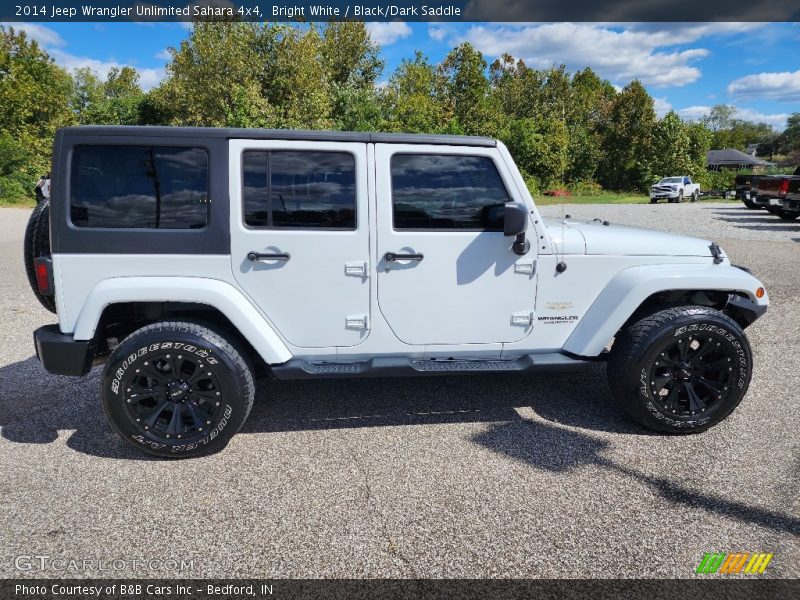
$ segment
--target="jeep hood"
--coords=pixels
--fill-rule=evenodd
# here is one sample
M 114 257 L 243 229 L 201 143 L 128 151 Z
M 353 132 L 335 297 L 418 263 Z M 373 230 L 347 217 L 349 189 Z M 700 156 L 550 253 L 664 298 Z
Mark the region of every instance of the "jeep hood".
M 712 241 L 652 230 L 611 223 L 605 226 L 601 220 L 558 219 L 545 218 L 545 225 L 559 251 L 569 254 L 582 253 L 593 255 L 687 256 L 711 256 L 710 246 Z

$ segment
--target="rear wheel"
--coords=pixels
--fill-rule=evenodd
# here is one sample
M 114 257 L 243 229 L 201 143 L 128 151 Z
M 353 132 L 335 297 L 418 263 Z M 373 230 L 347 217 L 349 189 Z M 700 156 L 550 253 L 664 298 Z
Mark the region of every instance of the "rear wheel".
M 749 344 L 740 327 L 730 318 L 716 310 L 698 306 L 684 306 L 662 310 L 643 318 L 623 331 L 613 345 L 608 364 L 609 383 L 620 404 L 633 419 L 646 427 L 663 432 L 681 434 L 703 431 L 725 419 L 740 403 L 748 388 L 752 370 L 752 356 Z
M 692 195 L 691 198 L 691 202 L 697 202 L 699 199 L 699 191 L 697 190 L 695 190 Z
M 189 457 L 209 454 L 224 448 L 245 421 L 253 404 L 255 389 L 251 366 L 246 353 L 235 340 L 197 323 L 169 321 L 152 324 L 132 333 L 112 353 L 105 367 L 102 384 L 102 402 L 105 413 L 111 425 L 128 443 L 145 452 L 163 457 Z
M 24 249 L 23 254 L 26 273 L 32 290 L 35 296 L 45 309 L 56 314 L 55 296 L 45 296 L 39 292 L 35 269 L 35 259 L 42 257 L 49 257 L 51 253 L 50 249 L 49 226 L 49 199 L 42 199 L 33 210 L 29 218 L 24 237 Z

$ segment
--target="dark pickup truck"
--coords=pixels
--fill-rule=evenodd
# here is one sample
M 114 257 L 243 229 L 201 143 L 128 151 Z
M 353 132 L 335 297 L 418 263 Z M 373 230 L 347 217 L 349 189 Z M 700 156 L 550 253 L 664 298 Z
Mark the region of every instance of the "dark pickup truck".
M 747 173 L 736 175 L 734 184 L 735 190 L 735 195 L 736 199 L 741 200 L 747 208 L 752 209 L 762 208 L 752 200 L 752 192 L 753 184 L 757 182 L 759 176 Z
M 800 214 L 799 198 L 800 194 L 800 167 L 798 167 L 792 175 L 786 175 L 764 176 L 760 177 L 752 184 L 751 197 L 755 204 L 763 207 L 783 220 L 791 221 L 797 219 Z

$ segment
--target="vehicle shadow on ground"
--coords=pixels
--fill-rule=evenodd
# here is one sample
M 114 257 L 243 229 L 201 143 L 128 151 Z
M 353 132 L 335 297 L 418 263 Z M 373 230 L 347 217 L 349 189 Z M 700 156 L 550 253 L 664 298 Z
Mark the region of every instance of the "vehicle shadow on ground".
M 651 487 L 670 502 L 698 508 L 782 532 L 800 530 L 800 520 L 774 511 L 763 510 L 690 489 L 669 479 L 647 474 L 615 462 L 602 455 L 610 443 L 591 432 L 607 432 L 622 435 L 659 436 L 632 423 L 616 406 L 608 390 L 604 365 L 592 365 L 589 369 L 567 374 L 494 374 L 480 376 L 291 381 L 261 380 L 254 408 L 240 434 L 457 423 L 487 423 L 489 428 L 472 438 L 474 443 L 538 469 L 565 473 L 585 466 L 612 470 Z M 3 439 L 22 444 L 48 444 L 68 434 L 67 446 L 74 451 L 97 457 L 124 460 L 159 461 L 125 444 L 111 429 L 103 416 L 99 398 L 99 368 L 83 378 L 66 378 L 46 374 L 34 357 L 0 368 L 0 424 Z M 524 415 L 532 411 L 534 418 Z
M 593 365 L 571 374 L 494 374 L 453 377 L 427 377 L 286 381 L 259 379 L 256 401 L 241 434 L 291 431 L 469 422 L 501 422 L 519 419 L 514 408 L 531 405 L 542 418 L 579 428 L 622 434 L 651 435 L 649 431 L 631 422 L 614 403 L 608 390 L 604 365 Z M 66 435 L 68 448 L 93 456 L 118 459 L 149 460 L 148 456 L 125 444 L 111 429 L 104 416 L 100 402 L 100 367 L 83 378 L 58 377 L 45 373 L 36 359 L 32 358 L 0 368 L 0 425 L 2 438 L 18 443 L 46 444 Z
M 543 470 L 565 473 L 584 467 L 598 468 L 618 473 L 649 487 L 670 503 L 695 508 L 780 532 L 796 533 L 800 528 L 800 519 L 785 513 L 752 506 L 716 495 L 694 490 L 668 478 L 644 473 L 603 456 L 603 451 L 609 446 L 608 442 L 579 431 L 573 431 L 536 419 L 521 418 L 516 421 L 494 425 L 487 431 L 476 436 L 473 441 L 489 449 Z
M 756 231 L 788 231 L 800 229 L 800 222 L 783 221 L 778 217 L 765 212 L 763 213 L 755 213 L 751 211 L 729 214 L 726 212 L 717 211 L 713 213 L 715 219 L 729 223 L 738 228 Z

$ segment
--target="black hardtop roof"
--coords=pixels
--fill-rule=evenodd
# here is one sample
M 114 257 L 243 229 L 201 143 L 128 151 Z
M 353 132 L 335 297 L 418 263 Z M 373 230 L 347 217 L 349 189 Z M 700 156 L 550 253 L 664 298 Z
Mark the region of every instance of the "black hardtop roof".
M 91 126 L 64 127 L 58 131 L 73 136 L 142 136 L 210 139 L 248 139 L 271 140 L 327 141 L 373 143 L 418 144 L 490 147 L 494 147 L 498 144 L 494 139 L 474 136 L 359 132 L 294 130 L 290 129 L 262 129 L 199 127 L 141 126 Z

